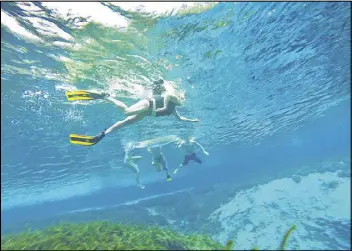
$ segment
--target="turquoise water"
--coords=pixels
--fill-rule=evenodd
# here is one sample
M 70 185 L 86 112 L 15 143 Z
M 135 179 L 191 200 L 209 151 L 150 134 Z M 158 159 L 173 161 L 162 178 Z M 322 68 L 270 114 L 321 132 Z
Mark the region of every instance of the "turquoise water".
M 156 199 L 175 195 L 181 201 L 185 192 L 200 199 L 220 185 L 228 194 L 221 193 L 223 201 L 208 201 L 197 209 L 201 222 L 214 223 L 212 236 L 221 242 L 234 235 L 239 249 L 249 248 L 248 242 L 253 241 L 263 248 L 270 248 L 292 222 L 299 224 L 290 248 L 323 249 L 350 249 L 350 139 L 351 43 L 350 4 L 341 2 L 309 3 L 221 3 L 181 9 L 164 13 L 153 13 L 147 8 L 135 11 L 118 4 L 80 3 L 69 6 L 58 3 L 14 3 L 1 4 L 1 192 L 2 232 L 20 230 L 25 223 L 41 221 L 41 225 L 49 224 L 51 218 L 74 212 L 98 211 L 123 204 L 132 205 L 147 200 L 159 206 L 159 213 L 174 205 Z M 65 91 L 77 89 L 104 90 L 130 105 L 150 94 L 152 81 L 161 77 L 169 81 L 172 88 L 185 92 L 186 104 L 179 110 L 185 117 L 200 118 L 200 123 L 184 123 L 172 118 L 148 118 L 105 138 L 92 148 L 70 145 L 68 135 L 72 133 L 95 135 L 124 117 L 111 103 L 100 101 L 74 103 L 66 101 Z M 172 182 L 165 182 L 164 174 L 154 172 L 149 152 L 139 151 L 145 157 L 139 164 L 144 190 L 136 188 L 133 173 L 123 167 L 123 145 L 130 141 L 140 141 L 167 135 L 196 138 L 211 155 L 202 157 L 203 165 L 192 164 L 173 177 Z M 170 169 L 176 168 L 183 159 L 182 153 L 173 146 L 169 145 L 163 149 Z M 169 219 L 175 227 L 181 227 L 191 211 L 181 210 Z

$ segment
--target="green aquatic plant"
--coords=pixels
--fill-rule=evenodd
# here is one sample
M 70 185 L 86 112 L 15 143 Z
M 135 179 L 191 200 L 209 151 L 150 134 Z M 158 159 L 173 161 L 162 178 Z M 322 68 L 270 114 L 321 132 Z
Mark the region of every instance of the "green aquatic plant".
M 216 2 L 210 2 L 206 3 L 196 3 L 192 6 L 187 8 L 180 9 L 177 14 L 182 17 L 191 15 L 200 14 L 213 8 L 219 3 Z
M 222 21 L 224 20 L 220 20 L 216 22 L 213 26 L 212 30 L 213 30 L 223 27 L 228 26 L 231 22 L 230 20 Z
M 204 54 L 204 58 L 211 58 L 212 52 L 213 51 L 208 51 Z
M 296 229 L 296 225 L 292 225 L 294 226 L 291 226 L 289 230 L 285 233 L 287 234 L 285 234 L 280 247 L 280 250 L 284 250 L 285 249 L 288 238 L 292 232 L 292 231 Z
M 104 25 L 93 22 L 88 23 L 81 28 L 71 31 L 74 38 L 74 43 L 70 46 L 66 48 L 67 53 L 64 60 L 60 59 L 66 68 L 67 74 L 66 79 L 73 83 L 87 85 L 83 88 L 100 87 L 112 79 L 123 79 L 127 81 L 132 81 L 137 77 L 143 79 L 141 76 L 151 76 L 160 69 L 153 62 L 149 62 L 145 57 L 151 42 L 156 42 L 147 36 L 148 31 L 154 24 L 154 19 L 151 20 L 146 27 L 139 27 L 146 25 L 146 22 L 134 22 L 124 29 L 119 29 L 115 27 L 108 27 Z
M 204 54 L 204 58 L 210 58 L 214 57 L 223 51 L 220 50 L 216 50 L 213 55 L 213 51 L 208 51 Z
M 285 234 L 281 243 L 279 250 L 285 250 L 285 249 L 287 242 L 288 238 L 292 232 L 292 231 L 296 229 L 296 225 L 291 226 L 290 228 Z M 256 246 L 253 246 L 252 250 L 258 250 L 260 249 Z
M 79 250 L 91 250 L 95 249 L 106 250 L 178 250 L 200 249 L 215 250 L 223 249 L 222 245 L 214 241 L 208 236 L 199 234 L 185 235 L 166 229 L 155 226 L 145 227 L 137 225 L 115 223 L 99 222 L 93 222 L 81 224 L 71 224 L 67 223 L 54 226 L 42 230 L 32 231 L 28 230 L 19 234 L 13 235 L 2 236 L 1 241 L 1 250 L 23 249 L 27 250 Z
M 154 225 L 148 227 L 144 226 L 138 225 L 93 221 L 93 222 L 77 224 L 69 223 L 64 223 L 49 227 L 45 229 L 33 231 L 29 229 L 18 234 L 1 236 L 1 250 L 97 250 L 173 250 L 233 250 L 234 246 L 234 241 L 230 240 L 224 245 L 214 241 L 209 235 L 196 233 L 184 234 Z M 294 224 L 286 233 L 279 249 L 284 250 L 289 236 L 296 227 Z M 256 246 L 251 250 L 259 250 Z
M 233 240 L 229 240 L 226 244 L 225 250 L 232 250 L 234 246 L 234 244 Z

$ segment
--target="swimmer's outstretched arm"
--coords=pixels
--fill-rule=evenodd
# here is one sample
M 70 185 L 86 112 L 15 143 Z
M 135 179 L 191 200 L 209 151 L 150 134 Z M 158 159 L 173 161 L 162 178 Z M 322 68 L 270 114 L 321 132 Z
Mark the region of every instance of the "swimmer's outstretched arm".
M 140 159 L 144 157 L 142 156 L 133 156 L 129 158 L 135 160 L 136 159 Z
M 180 115 L 177 111 L 175 107 L 175 109 L 173 113 L 177 119 L 182 120 L 180 121 L 191 122 L 199 122 L 199 119 L 189 119 Z
M 134 150 L 130 147 L 128 147 L 127 149 L 126 147 L 124 161 L 126 162 L 132 160 L 137 160 L 143 158 L 143 156 L 132 156 L 131 151 Z
M 195 141 L 192 142 L 199 146 L 205 155 L 209 155 L 210 154 L 206 151 L 205 150 L 202 145 Z

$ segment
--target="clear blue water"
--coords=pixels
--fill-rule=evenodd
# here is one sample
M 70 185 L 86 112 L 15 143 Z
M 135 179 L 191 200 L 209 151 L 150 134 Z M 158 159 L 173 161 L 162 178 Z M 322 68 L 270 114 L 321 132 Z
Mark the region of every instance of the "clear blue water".
M 228 195 L 229 204 L 211 205 L 218 209 L 203 220 L 221 222 L 213 237 L 221 241 L 234 235 L 239 249 L 249 248 L 248 242 L 253 240 L 264 248 L 273 248 L 269 239 L 275 241 L 289 224 L 298 222 L 300 230 L 293 237 L 292 248 L 345 249 L 350 248 L 350 160 L 351 44 L 350 3 L 342 2 L 308 3 L 220 3 L 208 8 L 163 15 L 153 15 L 130 11 L 107 4 L 97 4 L 117 17 L 106 20 L 117 21 L 122 15 L 130 21 L 127 27 L 118 28 L 102 21 L 103 13 L 98 19 L 81 17 L 73 11 L 70 17 L 48 5 L 39 3 L 2 3 L 1 54 L 1 223 L 2 233 L 16 229 L 28 222 L 76 211 L 96 210 L 138 200 L 197 190 L 197 196 L 204 196 L 199 189 L 221 184 L 231 187 L 240 186 L 239 190 Z M 174 83 L 175 88 L 185 91 L 187 102 L 180 112 L 187 117 L 199 117 L 200 123 L 184 123 L 171 118 L 148 118 L 118 132 L 92 147 L 82 147 L 69 144 L 68 135 L 72 133 L 94 135 L 124 117 L 112 104 L 102 101 L 70 103 L 65 100 L 65 89 L 91 89 L 108 91 L 130 105 L 150 90 L 151 81 L 161 76 Z M 124 153 L 122 145 L 129 141 L 139 141 L 172 134 L 182 137 L 195 136 L 210 154 L 201 166 L 193 164 L 183 170 L 168 183 L 164 181 L 164 174 L 156 173 L 151 165 L 150 155 L 145 151 L 140 152 L 145 158 L 140 162 L 141 180 L 147 187 L 143 190 L 137 189 L 132 172 L 122 167 Z M 164 151 L 171 169 L 176 168 L 183 158 L 182 153 L 170 144 Z M 180 213 L 173 220 L 178 224 L 185 216 Z M 229 217 L 221 217 L 217 213 L 226 211 Z M 280 189 L 285 194 L 284 199 L 276 194 Z M 228 224 L 231 219 L 236 219 L 237 225 Z

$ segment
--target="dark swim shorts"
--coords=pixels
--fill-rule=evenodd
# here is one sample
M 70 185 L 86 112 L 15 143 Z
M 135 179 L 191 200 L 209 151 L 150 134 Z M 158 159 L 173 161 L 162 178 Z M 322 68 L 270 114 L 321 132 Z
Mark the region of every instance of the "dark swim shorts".
M 197 157 L 195 153 L 191 153 L 193 154 L 187 155 L 184 157 L 184 160 L 182 164 L 184 165 L 188 165 L 188 163 L 191 159 L 192 160 L 200 164 L 202 164 L 202 160 L 201 160 Z

